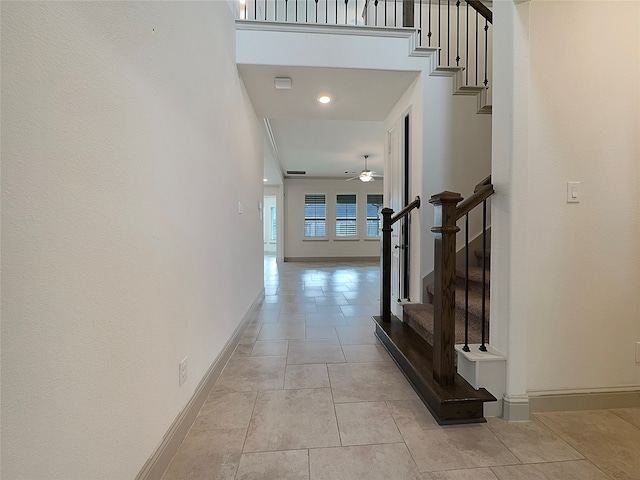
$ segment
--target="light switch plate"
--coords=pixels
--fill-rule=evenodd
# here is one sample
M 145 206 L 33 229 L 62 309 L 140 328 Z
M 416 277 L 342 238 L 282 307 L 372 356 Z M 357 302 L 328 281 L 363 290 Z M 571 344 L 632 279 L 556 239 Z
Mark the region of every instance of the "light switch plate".
M 571 182 L 567 182 L 567 203 L 580 203 L 580 182 L 573 182 L 569 181 Z

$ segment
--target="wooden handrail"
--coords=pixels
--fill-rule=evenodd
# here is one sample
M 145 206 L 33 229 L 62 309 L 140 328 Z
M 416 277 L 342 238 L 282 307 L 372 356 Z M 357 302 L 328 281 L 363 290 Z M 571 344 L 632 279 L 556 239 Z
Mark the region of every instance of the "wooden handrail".
M 381 267 L 380 316 L 383 321 L 389 322 L 391 318 L 391 239 L 392 225 L 399 220 L 405 217 L 414 209 L 420 207 L 420 198 L 418 195 L 416 199 L 405 207 L 395 215 L 392 209 L 388 208 L 381 209 L 382 221 L 381 256 L 380 255 Z
M 492 23 L 492 11 L 485 5 L 479 0 L 466 0 L 466 3 L 474 9 L 490 23 Z
M 489 175 L 475 186 L 474 189 L 474 193 L 478 191 L 480 188 L 491 184 L 492 183 L 492 179 L 491 175 Z
M 416 199 L 405 207 L 395 215 L 391 217 L 391 221 L 390 225 L 392 225 L 402 218 L 409 214 L 414 208 L 419 208 L 421 200 L 419 196 L 416 196 Z
M 458 220 L 475 208 L 488 198 L 494 193 L 494 189 L 492 184 L 484 185 L 478 184 L 480 185 L 476 186 L 475 193 L 458 205 L 456 211 L 456 220 Z

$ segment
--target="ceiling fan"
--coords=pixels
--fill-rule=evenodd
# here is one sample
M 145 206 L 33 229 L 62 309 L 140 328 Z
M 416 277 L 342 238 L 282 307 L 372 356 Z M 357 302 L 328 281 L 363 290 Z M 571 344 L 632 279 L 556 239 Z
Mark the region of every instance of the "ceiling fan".
M 370 155 L 364 155 L 364 170 L 357 176 L 350 178 L 346 179 L 346 181 L 357 179 L 362 180 L 360 181 L 365 182 L 375 181 L 375 177 L 382 177 L 376 172 L 368 169 L 367 164 L 367 160 Z

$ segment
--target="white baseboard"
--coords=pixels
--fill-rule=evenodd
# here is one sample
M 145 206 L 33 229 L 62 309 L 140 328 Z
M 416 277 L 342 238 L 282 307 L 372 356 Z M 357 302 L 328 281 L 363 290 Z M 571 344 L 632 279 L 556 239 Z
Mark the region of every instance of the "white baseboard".
M 536 413 L 560 411 L 593 410 L 602 409 L 629 408 L 640 407 L 640 390 L 632 391 L 585 392 L 575 393 L 565 393 L 541 395 L 529 393 L 530 409 L 531 413 Z
M 176 418 L 164 436 L 160 444 L 139 472 L 135 480 L 160 480 L 192 425 L 197 415 L 237 345 L 246 327 L 252 318 L 258 306 L 264 297 L 264 288 L 247 312 L 229 340 L 218 356 L 214 361 L 199 384 L 189 402 Z

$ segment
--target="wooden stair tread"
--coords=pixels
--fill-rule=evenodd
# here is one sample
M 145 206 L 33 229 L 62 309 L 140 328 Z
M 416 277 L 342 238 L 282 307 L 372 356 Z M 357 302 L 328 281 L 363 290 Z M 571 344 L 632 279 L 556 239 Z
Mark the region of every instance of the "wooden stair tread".
M 376 334 L 397 364 L 411 383 L 418 394 L 440 424 L 447 424 L 484 422 L 482 402 L 497 400 L 484 388 L 476 390 L 457 373 L 455 377 L 454 385 L 447 387 L 440 386 L 433 378 L 432 347 L 407 324 L 392 316 L 391 322 L 384 322 L 378 317 L 374 317 L 376 324 Z M 427 309 L 420 308 L 424 313 Z

